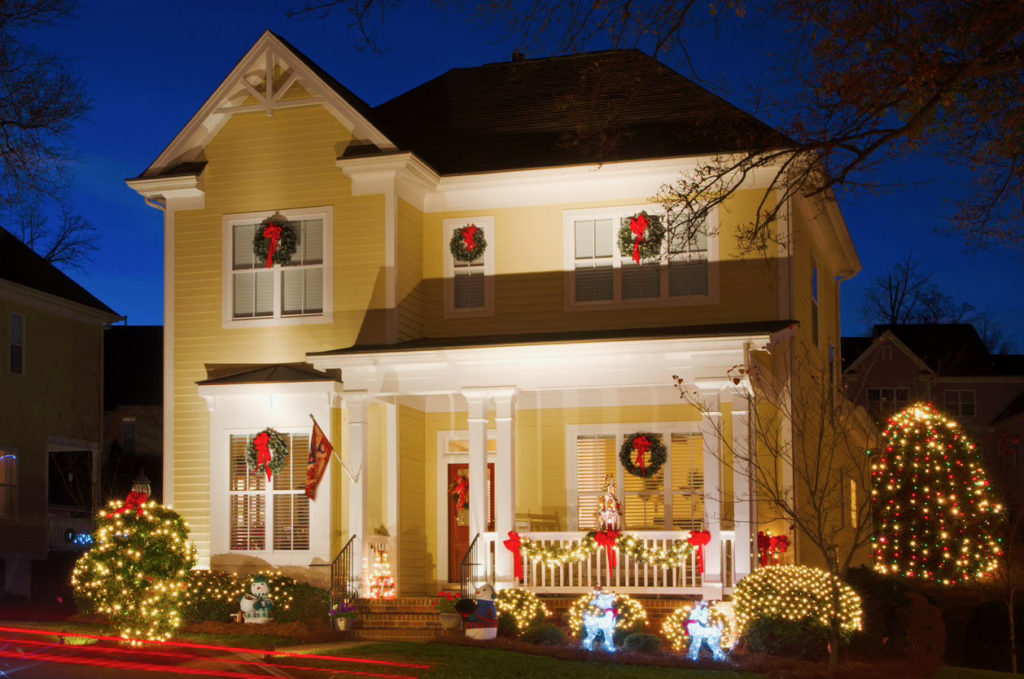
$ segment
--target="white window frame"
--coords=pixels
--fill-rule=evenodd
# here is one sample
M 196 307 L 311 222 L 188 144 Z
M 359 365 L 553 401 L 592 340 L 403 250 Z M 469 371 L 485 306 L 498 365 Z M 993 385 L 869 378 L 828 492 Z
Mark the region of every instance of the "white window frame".
M 27 360 L 26 356 L 27 332 L 27 320 L 25 315 L 17 312 L 11 312 L 8 325 L 9 336 L 8 359 L 8 370 L 10 374 L 24 376 L 26 373 Z M 11 354 L 15 346 L 21 347 L 20 371 L 13 371 L 11 363 Z M 21 325 L 21 339 L 19 343 L 14 342 L 13 327 L 15 318 L 19 318 Z
M 943 395 L 943 409 L 950 413 L 954 418 L 965 418 L 969 419 L 977 416 L 977 399 L 976 390 L 972 389 L 951 389 L 945 388 Z M 974 412 L 968 415 L 963 414 L 963 408 L 964 402 L 963 395 L 970 392 L 972 408 Z M 954 412 L 950 406 L 950 396 L 956 393 L 956 409 Z
M 444 318 L 458 318 L 494 316 L 495 241 L 494 220 L 493 216 L 472 216 L 444 220 L 442 231 L 443 240 L 442 247 L 444 255 Z M 475 224 L 483 233 L 487 243 L 482 262 L 484 281 L 484 306 L 480 308 L 462 309 L 455 308 L 455 261 L 450 250 L 450 242 L 456 229 L 470 224 Z
M 590 526 L 579 528 L 577 438 L 581 436 L 615 436 L 615 451 L 620 450 L 623 442 L 628 435 L 638 432 L 647 432 L 659 434 L 667 447 L 671 445 L 671 438 L 673 434 L 702 438 L 700 421 L 675 422 L 581 425 L 568 425 L 565 431 L 567 487 L 568 493 L 566 498 L 567 514 L 567 521 L 570 531 L 591 530 Z M 673 491 L 672 484 L 671 453 L 662 469 L 664 474 L 662 491 L 666 520 L 670 522 Z M 626 471 L 616 461 L 616 495 L 621 503 L 625 500 L 624 484 Z M 663 528 L 637 529 L 656 531 L 677 529 Z M 705 496 L 705 520 L 707 517 L 707 504 L 709 499 Z M 626 530 L 633 531 L 627 524 Z
M 332 323 L 333 319 L 333 206 L 287 209 L 270 209 L 259 212 L 226 214 L 222 217 L 223 327 L 227 329 Z M 323 222 L 323 308 L 320 314 L 285 316 L 281 315 L 281 283 L 283 268 L 277 265 L 273 266 L 274 276 L 274 313 L 272 317 L 254 318 L 235 318 L 233 314 L 233 260 L 232 256 L 233 240 L 232 233 L 234 225 L 258 223 L 275 214 L 279 214 L 289 221 L 295 221 L 320 218 Z
M 653 215 L 662 215 L 664 211 L 661 205 L 652 203 L 602 208 L 588 208 L 567 210 L 563 211 L 563 266 L 566 280 L 564 305 L 566 311 L 585 311 L 619 309 L 630 307 L 682 306 L 717 303 L 719 298 L 719 255 L 718 210 L 713 210 L 707 220 L 707 233 L 708 290 L 707 295 L 669 296 L 668 267 L 669 257 L 664 257 L 667 247 L 667 236 L 662 248 L 663 260 L 661 264 L 659 297 L 622 299 L 622 264 L 630 258 L 619 253 L 618 234 L 621 227 L 621 220 L 644 210 Z M 588 301 L 576 302 L 576 291 L 575 222 L 581 219 L 613 219 L 612 238 L 613 296 L 611 300 Z
M 0 485 L 0 488 L 9 488 L 13 496 L 13 500 L 12 504 L 13 508 L 11 515 L 6 517 L 0 515 L 0 522 L 16 522 L 19 518 L 19 474 L 18 453 L 16 449 L 10 448 L 0 447 L 0 457 L 9 455 L 13 456 L 14 476 L 13 484 L 6 484 Z

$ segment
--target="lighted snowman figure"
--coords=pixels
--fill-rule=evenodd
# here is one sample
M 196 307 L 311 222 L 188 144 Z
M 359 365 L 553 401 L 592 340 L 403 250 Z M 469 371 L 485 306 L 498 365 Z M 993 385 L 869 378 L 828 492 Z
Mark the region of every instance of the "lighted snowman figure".
M 240 607 L 243 614 L 244 622 L 260 624 L 270 622 L 273 610 L 273 604 L 269 597 L 270 589 L 268 580 L 265 576 L 256 575 L 251 586 L 251 593 L 244 595 L 240 601 Z

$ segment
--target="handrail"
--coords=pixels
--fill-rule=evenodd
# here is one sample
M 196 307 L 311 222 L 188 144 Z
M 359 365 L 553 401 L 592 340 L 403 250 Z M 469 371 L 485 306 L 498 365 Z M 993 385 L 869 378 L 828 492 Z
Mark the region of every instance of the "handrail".
M 474 537 L 461 562 L 460 567 L 460 593 L 462 598 L 468 598 L 473 592 L 469 592 L 469 582 L 470 576 L 469 571 L 475 567 L 481 565 L 476 560 L 476 549 L 480 536 L 478 532 Z
M 358 592 L 351 585 L 353 577 L 353 561 L 352 556 L 353 546 L 356 536 L 352 535 L 331 564 L 330 583 L 331 610 L 338 604 L 352 602 L 357 596 Z

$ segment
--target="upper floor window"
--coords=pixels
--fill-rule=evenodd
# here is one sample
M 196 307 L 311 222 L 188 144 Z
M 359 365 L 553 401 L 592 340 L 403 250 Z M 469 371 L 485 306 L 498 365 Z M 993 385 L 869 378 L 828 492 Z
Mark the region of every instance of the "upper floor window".
M 488 315 L 494 312 L 494 294 L 493 290 L 495 241 L 494 232 L 494 221 L 492 217 L 470 217 L 445 220 L 443 224 L 445 263 L 445 311 L 452 315 Z M 453 253 L 453 246 L 464 255 L 460 258 Z M 477 255 L 471 259 L 465 259 L 473 253 Z
M 944 395 L 944 403 L 945 409 L 952 417 L 973 417 L 975 414 L 975 390 L 954 390 L 946 389 Z
M 909 404 L 909 390 L 904 388 L 867 388 L 868 411 L 879 419 L 889 416 L 906 408 Z
M 622 242 L 632 242 L 628 232 L 632 219 L 643 207 L 586 211 L 573 211 L 566 213 L 566 268 L 571 270 L 570 299 L 573 304 L 580 305 L 638 300 L 661 301 L 673 299 L 706 297 L 709 293 L 709 241 L 707 226 L 689 239 L 666 233 L 658 257 L 652 261 L 648 258 L 636 262 L 629 253 L 624 254 Z M 649 217 L 652 224 L 661 227 L 662 216 L 653 213 Z M 625 232 L 628 238 L 622 240 L 619 235 Z
M 270 323 L 290 318 L 295 322 L 329 319 L 331 308 L 331 273 L 332 211 L 330 207 L 289 211 L 272 215 L 294 235 L 294 251 L 287 262 L 277 260 L 268 268 L 265 259 L 258 255 L 254 246 L 254 238 L 270 214 L 250 214 L 225 216 L 225 233 L 226 247 L 225 316 L 227 322 L 252 322 L 261 319 Z
M 16 469 L 17 457 L 13 452 L 0 448 L 0 520 L 8 520 L 16 518 L 17 496 L 16 497 L 17 483 Z
M 10 316 L 9 339 L 10 372 L 16 374 L 24 374 L 25 370 L 25 316 L 12 312 Z

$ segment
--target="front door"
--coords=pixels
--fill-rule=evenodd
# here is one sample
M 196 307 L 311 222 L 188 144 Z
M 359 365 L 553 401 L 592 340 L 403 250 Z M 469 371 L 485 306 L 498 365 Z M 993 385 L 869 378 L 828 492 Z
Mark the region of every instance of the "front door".
M 461 582 L 461 563 L 470 545 L 468 505 L 461 506 L 457 489 L 461 483 L 468 481 L 468 464 L 464 463 L 448 464 L 446 505 L 448 509 L 448 578 L 451 583 Z M 487 531 L 494 531 L 494 463 L 488 463 L 487 504 Z M 468 491 L 462 495 L 468 501 Z

